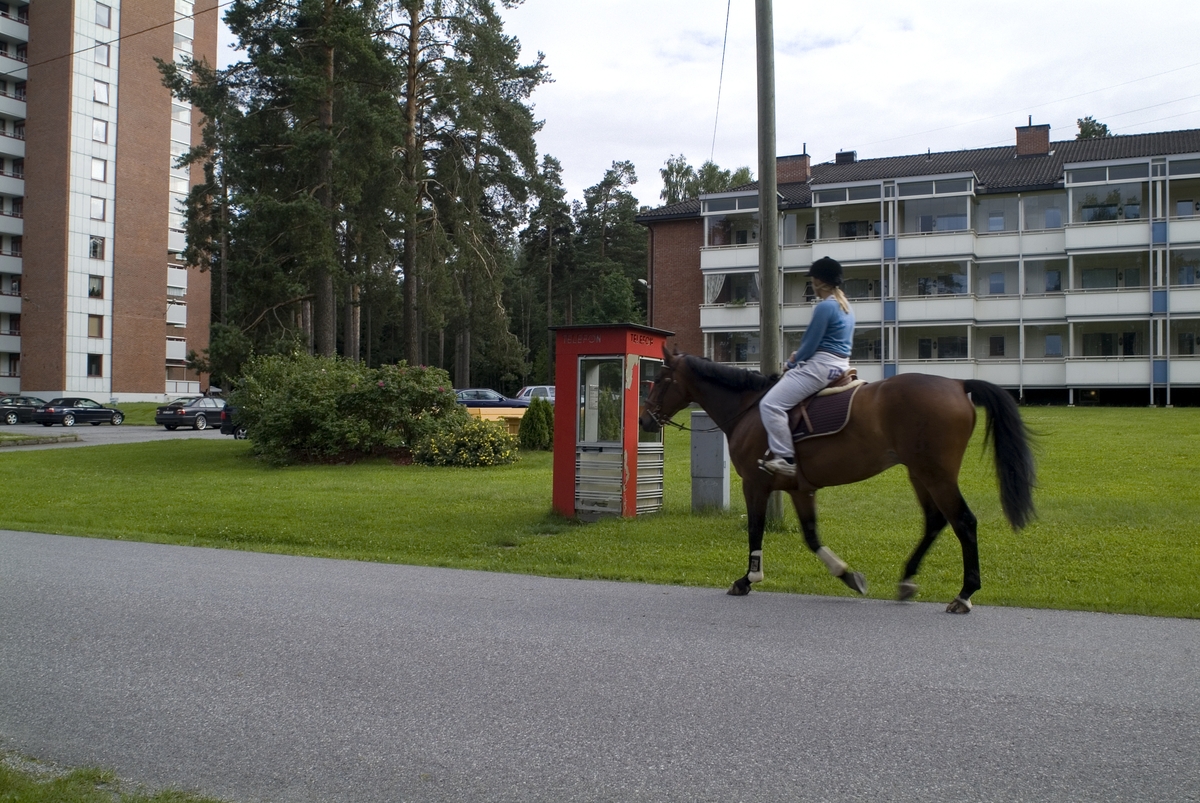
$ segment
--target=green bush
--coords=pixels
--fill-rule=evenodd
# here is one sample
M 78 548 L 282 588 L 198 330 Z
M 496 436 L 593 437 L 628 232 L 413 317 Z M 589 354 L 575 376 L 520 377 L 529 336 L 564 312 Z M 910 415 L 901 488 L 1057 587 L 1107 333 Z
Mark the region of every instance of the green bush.
M 513 463 L 518 460 L 517 440 L 497 423 L 468 418 L 465 422 L 450 424 L 440 430 L 426 435 L 419 439 L 413 449 L 414 462 L 430 465 L 447 466 L 487 466 Z
M 305 355 L 271 355 L 250 359 L 230 400 L 249 433 L 255 452 L 276 463 L 360 456 L 409 446 L 426 434 L 468 416 L 456 402 L 448 375 L 444 370 L 402 363 L 374 369 L 353 361 Z
M 528 409 L 522 418 L 518 435 L 519 444 L 522 449 L 539 450 L 550 450 L 553 446 L 554 423 L 553 418 L 553 406 L 547 401 L 541 397 L 532 399 Z

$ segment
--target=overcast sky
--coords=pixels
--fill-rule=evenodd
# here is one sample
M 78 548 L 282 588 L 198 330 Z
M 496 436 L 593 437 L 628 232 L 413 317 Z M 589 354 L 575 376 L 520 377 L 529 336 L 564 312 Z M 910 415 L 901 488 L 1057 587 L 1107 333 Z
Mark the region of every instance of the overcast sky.
M 811 153 L 814 163 L 831 161 L 838 150 L 857 150 L 859 159 L 1013 144 L 1015 125 L 1049 123 L 1053 140 L 1074 138 L 1077 119 L 1091 114 L 1118 135 L 1200 127 L 1200 4 L 1194 0 L 1167 2 L 920 2 L 816 3 L 778 0 L 774 3 L 777 107 L 777 154 Z M 554 81 L 534 93 L 535 114 L 545 125 L 538 137 L 539 151 L 559 158 L 570 198 L 579 198 L 616 159 L 634 162 L 639 180 L 633 191 L 643 205 L 659 206 L 660 170 L 668 156 L 682 153 L 696 167 L 711 156 L 723 169 L 749 165 L 757 176 L 755 0 L 527 0 L 504 14 L 507 32 L 520 40 L 526 63 L 542 52 Z M 717 102 L 727 7 L 730 11 L 719 114 Z

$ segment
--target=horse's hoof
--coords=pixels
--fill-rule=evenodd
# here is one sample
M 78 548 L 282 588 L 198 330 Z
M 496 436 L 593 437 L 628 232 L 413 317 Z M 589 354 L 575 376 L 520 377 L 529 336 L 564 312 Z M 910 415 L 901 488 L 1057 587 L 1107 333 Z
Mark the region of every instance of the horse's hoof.
M 860 572 L 854 571 L 847 571 L 838 577 L 846 585 L 852 590 L 861 595 L 866 595 L 867 591 L 867 582 L 864 576 Z
M 744 576 L 733 583 L 727 592 L 728 595 L 737 596 L 743 596 L 748 595 L 751 589 L 751 585 L 747 579 Z
M 959 614 L 966 614 L 970 613 L 972 609 L 972 601 L 957 597 L 947 607 L 945 612 Z
M 918 585 L 914 582 L 910 580 L 904 580 L 899 583 L 897 600 L 902 601 L 906 601 L 915 597 L 918 591 Z

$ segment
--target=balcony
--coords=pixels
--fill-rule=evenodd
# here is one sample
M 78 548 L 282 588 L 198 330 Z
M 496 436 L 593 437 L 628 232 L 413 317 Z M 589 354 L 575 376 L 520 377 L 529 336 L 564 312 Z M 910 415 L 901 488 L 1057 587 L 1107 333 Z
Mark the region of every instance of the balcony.
M 0 36 L 10 41 L 21 42 L 27 42 L 29 37 L 29 27 L 26 21 L 16 18 L 10 14 L 6 14 L 0 13 Z
M 801 245 L 787 245 L 782 248 L 780 262 L 781 268 L 788 269 L 806 267 L 810 266 L 814 260 L 812 244 L 805 244 Z
M 0 273 L 17 274 L 19 276 L 22 272 L 23 261 L 20 255 L 14 255 L 10 252 L 6 252 L 0 251 Z
M 166 339 L 166 359 L 173 361 L 187 361 L 187 344 L 186 340 L 171 338 Z
M 1022 238 L 1015 232 L 1006 232 L 1002 233 L 982 234 L 976 237 L 975 248 L 976 255 L 983 258 L 1010 256 L 1014 257 L 1021 253 L 1022 245 Z
M 188 284 L 187 279 L 187 269 L 168 267 L 167 271 L 168 275 L 167 279 L 168 295 L 175 296 L 185 296 Z
M 0 353 L 20 354 L 21 348 L 21 341 L 19 335 L 11 334 L 0 334 Z
M 0 294 L 0 313 L 15 314 L 21 313 L 22 309 L 22 301 L 19 295 Z
M 1079 357 L 1066 360 L 1065 385 L 1072 387 L 1105 386 L 1130 386 L 1149 385 L 1152 374 L 1151 358 L 1147 357 Z
M 184 304 L 178 304 L 168 303 L 166 313 L 166 323 L 173 326 L 186 327 L 187 323 L 187 306 Z
M 0 114 L 7 118 L 14 119 L 25 119 L 27 115 L 27 109 L 24 97 L 17 97 L 6 93 L 0 92 Z
M 1023 299 L 1023 317 L 1027 319 L 1062 319 L 1066 317 L 1066 296 L 1060 294 L 1041 296 L 1028 296 Z
M 1046 361 L 1026 362 L 1022 365 L 1022 381 L 1025 386 L 1042 387 L 1053 387 L 1058 388 L 1065 387 L 1066 379 L 1066 363 L 1064 359 Z
M 12 236 L 22 236 L 24 232 L 23 218 L 4 213 L 0 213 L 0 234 Z
M 986 296 L 977 298 L 975 306 L 975 318 L 980 321 L 997 321 L 1016 320 L 1020 318 L 1022 305 L 1020 298 L 1015 296 Z
M 1174 218 L 1169 221 L 1168 228 L 1168 237 L 1171 244 L 1200 243 L 1200 218 Z
M 1152 298 L 1148 288 L 1136 288 L 1128 290 L 1119 290 L 1115 289 L 1109 290 L 1074 291 L 1067 294 L 1065 313 L 1068 318 L 1110 316 L 1150 316 Z
M 169 396 L 196 395 L 200 393 L 200 381 L 189 381 L 167 380 L 165 383 L 165 393 Z
M 920 373 L 962 380 L 975 379 L 975 364 L 973 360 L 910 360 L 900 362 L 897 367 L 898 373 Z
M 20 393 L 20 378 L 2 375 L 0 375 L 0 393 L 7 394 L 16 394 Z
M 186 244 L 186 236 L 184 232 L 171 229 L 168 232 L 168 252 L 173 253 L 181 253 L 185 250 Z
M 17 177 L 4 173 L 0 173 L 0 195 L 14 197 L 23 197 L 25 194 L 25 183 L 23 177 Z
M 25 154 L 25 139 L 14 137 L 10 134 L 4 133 L 0 133 L 0 155 L 10 159 L 17 158 L 24 158 Z
M 1021 363 L 1015 360 L 980 360 L 976 365 L 975 378 L 991 382 L 998 385 L 1010 387 L 1021 385 Z
M 1061 254 L 1066 250 L 1064 229 L 1052 229 L 1043 231 L 1027 232 L 1022 235 L 1021 242 L 1022 253 L 1027 257 L 1048 254 Z
M 740 245 L 709 247 L 701 248 L 701 269 L 705 271 L 714 270 L 724 270 L 740 268 L 757 268 L 759 263 L 759 246 L 755 245 Z
M 1170 310 L 1172 314 L 1189 313 L 1200 313 L 1200 285 L 1186 285 L 1182 286 L 1172 286 L 1169 291 Z
M 1176 357 L 1171 359 L 1168 370 L 1169 381 L 1173 384 L 1179 384 L 1200 385 L 1200 359 L 1193 357 Z
M 1129 247 L 1149 247 L 1151 230 L 1149 220 L 1136 220 L 1127 223 L 1114 222 L 1079 224 L 1069 224 L 1065 230 L 1065 248 L 1069 251 L 1093 249 L 1103 249 Z

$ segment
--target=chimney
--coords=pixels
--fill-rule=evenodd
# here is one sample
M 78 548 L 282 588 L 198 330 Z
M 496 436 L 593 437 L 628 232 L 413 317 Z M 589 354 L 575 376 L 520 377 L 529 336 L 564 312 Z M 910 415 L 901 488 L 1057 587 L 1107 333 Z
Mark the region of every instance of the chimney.
M 777 184 L 804 183 L 809 181 L 811 174 L 810 156 L 806 153 L 797 155 L 783 156 L 777 157 Z
M 840 165 L 856 163 L 857 155 L 856 151 L 838 151 L 835 156 L 835 164 Z
M 1051 127 L 1049 124 L 1033 125 L 1030 117 L 1030 124 L 1023 127 L 1016 127 L 1016 157 L 1031 156 L 1040 156 L 1050 154 L 1050 140 L 1049 136 Z

